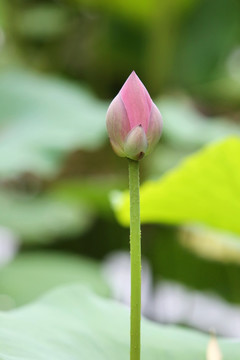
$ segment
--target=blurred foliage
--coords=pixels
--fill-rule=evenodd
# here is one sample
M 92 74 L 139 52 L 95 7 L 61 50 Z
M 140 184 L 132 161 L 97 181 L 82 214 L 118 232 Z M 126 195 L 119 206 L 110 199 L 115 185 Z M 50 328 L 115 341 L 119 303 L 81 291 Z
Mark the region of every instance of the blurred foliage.
M 89 178 L 91 179 L 60 181 L 50 192 L 51 196 L 58 198 L 70 204 L 76 204 L 74 205 L 85 204 L 93 211 L 95 211 L 100 217 L 113 218 L 113 212 L 110 206 L 109 200 L 109 196 L 110 192 L 117 188 L 121 188 L 122 186 L 121 182 L 115 180 L 98 178 L 96 179 Z
M 0 176 L 14 177 L 24 172 L 32 172 L 38 175 L 54 175 L 60 168 L 67 153 L 75 149 L 95 149 L 105 140 L 105 120 L 106 106 L 95 99 L 85 90 L 59 79 L 49 79 L 38 75 L 20 71 L 11 71 L 0 74 L 0 122 L 1 126 L 0 151 Z M 6 162 L 6 153 L 9 157 Z
M 235 124 L 234 122 L 230 122 L 228 118 L 220 117 L 207 116 L 198 111 L 191 99 L 184 97 L 166 97 L 158 101 L 157 104 L 165 120 L 164 125 L 164 131 L 163 135 L 168 144 L 176 148 L 183 150 L 194 150 L 199 148 L 204 145 L 214 141 L 219 140 L 231 135 L 236 135 L 240 136 L 240 125 Z
M 240 27 L 239 23 L 240 3 L 234 0 L 188 0 L 131 2 L 103 0 L 1 0 L 0 5 L 0 225 L 9 228 L 17 235 L 21 244 L 18 257 L 0 270 L 0 299 L 5 295 L 18 305 L 26 303 L 52 287 L 69 282 L 82 282 L 101 294 L 106 294 L 106 285 L 100 274 L 101 265 L 83 258 L 87 256 L 101 260 L 110 252 L 117 249 L 128 249 L 128 230 L 117 224 L 109 201 L 110 193 L 127 188 L 127 165 L 125 159 L 118 159 L 110 149 L 105 128 L 105 113 L 110 100 L 116 95 L 126 78 L 133 69 L 138 73 L 163 114 L 164 131 L 160 144 L 153 154 L 141 162 L 141 178 L 145 183 L 142 188 L 142 220 L 159 224 L 144 225 L 142 231 L 143 254 L 149 259 L 155 279 L 170 279 L 200 290 L 215 291 L 231 302 L 240 303 L 238 248 L 238 240 L 220 229 L 238 232 L 239 196 L 238 178 L 239 139 L 231 140 L 202 149 L 206 145 L 229 136 L 239 136 L 240 72 Z M 77 297 L 78 308 L 70 319 L 95 315 L 89 296 L 79 290 L 66 289 L 60 294 L 70 307 Z M 153 336 L 152 327 L 145 339 L 153 338 L 152 349 L 146 348 L 146 353 L 169 354 L 174 350 L 167 337 L 165 347 L 160 344 L 158 334 Z M 34 349 L 23 344 L 11 327 L 11 348 L 4 345 L 4 355 L 15 356 L 15 349 L 21 346 L 30 351 Z M 188 352 L 184 356 L 204 358 L 206 344 L 192 356 L 189 339 L 183 340 L 179 334 L 178 351 L 188 341 Z M 197 222 L 217 227 L 218 232 L 197 227 L 188 231 L 177 226 Z M 58 330 L 57 317 L 53 314 L 46 326 Z M 127 224 L 128 208 L 125 202 L 120 218 Z M 92 345 L 87 358 L 100 356 Z M 61 353 L 50 352 L 53 358 L 65 356 L 61 346 Z M 39 351 L 22 356 L 37 358 Z M 31 320 L 25 334 L 33 333 Z M 42 321 L 41 312 L 32 321 Z M 198 349 L 199 343 L 193 339 L 193 349 Z M 59 330 L 55 338 L 67 336 Z M 53 295 L 53 302 L 62 301 L 58 296 Z M 79 331 L 86 335 L 76 322 L 79 341 Z M 85 355 L 77 350 L 72 357 Z M 21 325 L 12 318 L 16 330 Z M 119 315 L 103 317 L 110 321 Z M 127 352 L 127 341 L 121 345 Z M 23 310 L 23 317 L 32 309 Z M 102 302 L 92 297 L 94 304 Z M 89 330 L 91 338 L 97 334 Z M 109 354 L 101 353 L 104 360 Z M 70 357 L 68 347 L 65 358 Z M 81 350 L 74 343 L 72 348 Z M 35 307 L 42 309 L 41 302 Z M 72 335 L 76 329 L 69 328 Z
M 189 21 L 185 23 L 181 40 L 179 42 L 179 55 L 176 62 L 178 66 L 177 73 L 184 83 L 188 83 L 192 86 L 213 80 L 222 76 L 226 72 L 225 63 L 227 58 L 240 39 L 239 26 L 239 17 L 240 5 L 238 1 L 232 0 L 228 1 L 222 0 L 209 2 L 205 0 L 198 3 L 193 13 L 189 16 Z
M 229 75 L 225 64 L 240 40 L 238 15 L 240 10 L 238 1 L 233 0 L 209 1 L 187 0 L 161 1 L 153 0 L 139 3 L 123 1 L 94 1 L 74 0 L 70 2 L 64 1 L 33 1 L 14 0 L 10 3 L 5 0 L 5 21 L 11 41 L 8 45 L 9 59 L 14 46 L 15 61 L 20 61 L 39 68 L 62 72 L 75 78 L 83 79 L 93 86 L 101 96 L 112 96 L 113 91 L 116 91 L 133 68 L 140 73 L 143 80 L 153 95 L 157 95 L 167 87 L 184 88 L 207 101 L 209 93 L 202 90 L 202 85 Z M 232 99 L 228 96 L 223 103 L 224 107 L 232 106 Z M 215 102 L 224 100 L 216 94 Z M 13 15 L 16 21 L 10 26 L 10 20 Z M 43 17 L 46 25 L 41 27 Z
M 10 306 L 20 306 L 33 300 L 48 290 L 59 285 L 63 285 L 72 282 L 79 283 L 93 290 L 100 295 L 106 296 L 110 294 L 109 288 L 103 278 L 102 273 L 101 266 L 92 260 L 71 255 L 63 254 L 56 252 L 48 252 L 28 252 L 17 257 L 14 261 L 3 268 L 1 272 L 0 283 L 0 292 L 5 295 L 0 298 L 0 309 L 7 306 L 7 301 Z
M 124 307 L 110 300 L 102 299 L 83 288 L 78 286 L 66 286 L 44 297 L 37 302 L 11 313 L 1 314 L 0 320 L 1 352 L 3 360 L 12 358 L 21 359 L 23 353 L 26 359 L 41 359 L 47 357 L 64 359 L 74 358 L 103 360 L 109 358 L 113 358 L 117 360 L 126 359 L 129 355 L 129 311 Z M 162 356 L 166 359 L 202 360 L 205 356 L 209 337 L 200 333 L 173 327 L 157 326 L 144 319 L 142 323 L 142 359 L 154 360 Z M 225 360 L 238 360 L 240 353 L 238 341 L 220 340 L 219 344 Z M 13 341 L 9 345 L 9 335 Z M 41 344 L 41 353 L 39 349 L 37 344 Z
M 0 194 L 0 200 L 1 208 L 5 210 L 0 212 L 0 222 L 2 226 L 9 228 L 21 239 L 28 243 L 47 243 L 57 238 L 64 238 L 67 236 L 79 234 L 87 229 L 91 225 L 92 215 L 91 211 L 86 206 L 79 204 L 76 206 L 46 195 L 42 196 L 31 196 L 5 191 Z
M 48 41 L 57 37 L 63 35 L 66 30 L 67 22 L 68 18 L 66 13 L 63 8 L 57 7 L 53 4 L 39 4 L 38 6 L 28 7 L 25 8 L 21 17 L 21 21 L 17 22 L 17 29 L 20 36 L 28 38 L 29 40 L 44 39 L 48 39 Z

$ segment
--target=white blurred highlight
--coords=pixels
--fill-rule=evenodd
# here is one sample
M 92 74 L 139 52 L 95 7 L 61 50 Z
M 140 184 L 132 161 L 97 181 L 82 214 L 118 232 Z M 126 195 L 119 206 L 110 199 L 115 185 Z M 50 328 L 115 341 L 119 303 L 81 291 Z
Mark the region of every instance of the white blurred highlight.
M 240 338 L 240 306 L 230 304 L 219 296 L 211 293 L 192 290 L 178 283 L 167 281 L 158 282 L 153 289 L 152 276 L 150 266 L 144 259 L 142 269 L 142 313 L 146 316 L 161 323 L 174 324 L 183 324 L 207 332 L 211 329 L 215 328 L 216 334 L 228 337 Z M 130 258 L 128 253 L 120 252 L 108 256 L 104 264 L 104 274 L 110 286 L 114 298 L 126 304 L 130 303 Z
M 113 297 L 121 302 L 125 304 L 130 304 L 130 257 L 128 253 L 122 252 L 118 252 L 112 254 L 107 257 L 104 263 L 103 270 L 104 268 L 104 275 L 107 280 L 112 291 Z M 146 261 L 142 259 L 142 313 L 146 314 L 151 297 L 152 289 L 152 279 L 150 267 Z
M 18 238 L 17 238 L 13 232 L 6 228 L 2 227 L 0 227 L 0 267 L 3 266 L 13 259 L 18 250 L 19 246 Z

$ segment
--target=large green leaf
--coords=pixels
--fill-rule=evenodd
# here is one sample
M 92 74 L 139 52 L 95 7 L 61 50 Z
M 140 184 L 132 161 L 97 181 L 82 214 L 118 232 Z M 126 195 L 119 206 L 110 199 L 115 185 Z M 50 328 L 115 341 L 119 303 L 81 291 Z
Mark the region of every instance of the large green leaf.
M 240 170 L 239 166 L 240 150 L 240 138 L 228 138 L 228 139 L 205 148 L 188 158 L 171 171 L 157 181 L 149 181 L 142 185 L 141 190 L 141 218 L 143 222 L 152 223 L 171 223 L 175 224 L 192 223 L 202 223 L 216 228 L 223 229 L 240 234 L 240 224 L 239 220 L 240 208 Z M 118 197 L 115 202 L 115 207 L 118 218 L 120 222 L 127 225 L 129 222 L 129 201 L 128 192 L 122 197 Z
M 105 116 L 107 105 L 96 100 L 86 89 L 63 80 L 22 71 L 10 71 L 0 74 L 0 124 L 1 128 L 0 137 L 0 176 L 12 176 L 27 172 L 31 172 L 47 176 L 54 175 L 59 169 L 67 153 L 75 149 L 81 149 L 90 150 L 95 149 L 102 144 L 106 137 L 105 122 Z
M 36 242 L 36 241 L 44 243 L 51 241 L 57 238 L 65 237 L 67 235 L 78 234 L 86 230 L 92 222 L 92 215 L 89 211 L 86 206 L 70 204 L 64 201 L 46 195 L 34 197 L 20 195 L 15 193 L 7 192 L 0 192 L 0 225 L 8 228 L 14 231 L 19 236 L 20 240 L 27 242 Z
M 92 260 L 77 256 L 64 254 L 55 252 L 29 252 L 20 255 L 14 260 L 4 267 L 0 269 L 0 309 L 4 306 L 1 302 L 1 294 L 3 297 L 6 308 L 7 307 L 6 300 L 7 298 L 10 305 L 17 306 L 24 304 L 34 299 L 48 290 L 60 285 L 76 282 L 83 284 L 101 295 L 109 295 L 109 289 L 102 275 L 102 270 L 101 265 Z
M 1 360 L 42 360 L 57 359 L 65 360 L 76 359 L 87 360 L 91 359 L 98 360 L 125 360 L 129 359 L 129 311 L 123 306 L 111 300 L 102 299 L 78 286 L 70 286 L 56 290 L 36 303 L 17 310 L 1 314 L 0 319 L 0 335 L 1 341 L 0 356 Z M 142 360 L 204 360 L 209 337 L 198 332 L 166 326 L 158 326 L 144 319 L 142 323 Z M 220 345 L 225 360 L 237 360 L 240 355 L 240 349 L 239 342 L 221 340 Z

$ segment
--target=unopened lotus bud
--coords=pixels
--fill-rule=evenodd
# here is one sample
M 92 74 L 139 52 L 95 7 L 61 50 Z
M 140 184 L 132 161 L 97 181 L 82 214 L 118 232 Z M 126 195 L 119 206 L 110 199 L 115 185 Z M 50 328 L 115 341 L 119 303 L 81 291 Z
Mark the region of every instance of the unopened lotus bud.
M 114 150 L 119 156 L 129 158 L 133 160 L 139 160 L 151 152 L 159 140 L 162 132 L 162 118 L 158 109 L 151 99 L 146 89 L 134 71 L 132 72 L 120 91 L 111 103 L 107 113 L 107 128 L 111 144 Z

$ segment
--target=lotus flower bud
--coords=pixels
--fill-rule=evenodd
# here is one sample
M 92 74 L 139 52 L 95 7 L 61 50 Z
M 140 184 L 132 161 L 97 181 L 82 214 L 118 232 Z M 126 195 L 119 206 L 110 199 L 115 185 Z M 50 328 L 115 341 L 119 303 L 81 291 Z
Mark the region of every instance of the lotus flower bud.
M 162 130 L 162 118 L 158 109 L 151 99 L 146 89 L 134 71 L 132 72 L 118 94 L 113 100 L 108 108 L 107 117 L 107 129 L 112 147 L 116 154 L 122 157 L 126 157 L 135 160 L 139 160 L 151 152 L 159 140 Z

